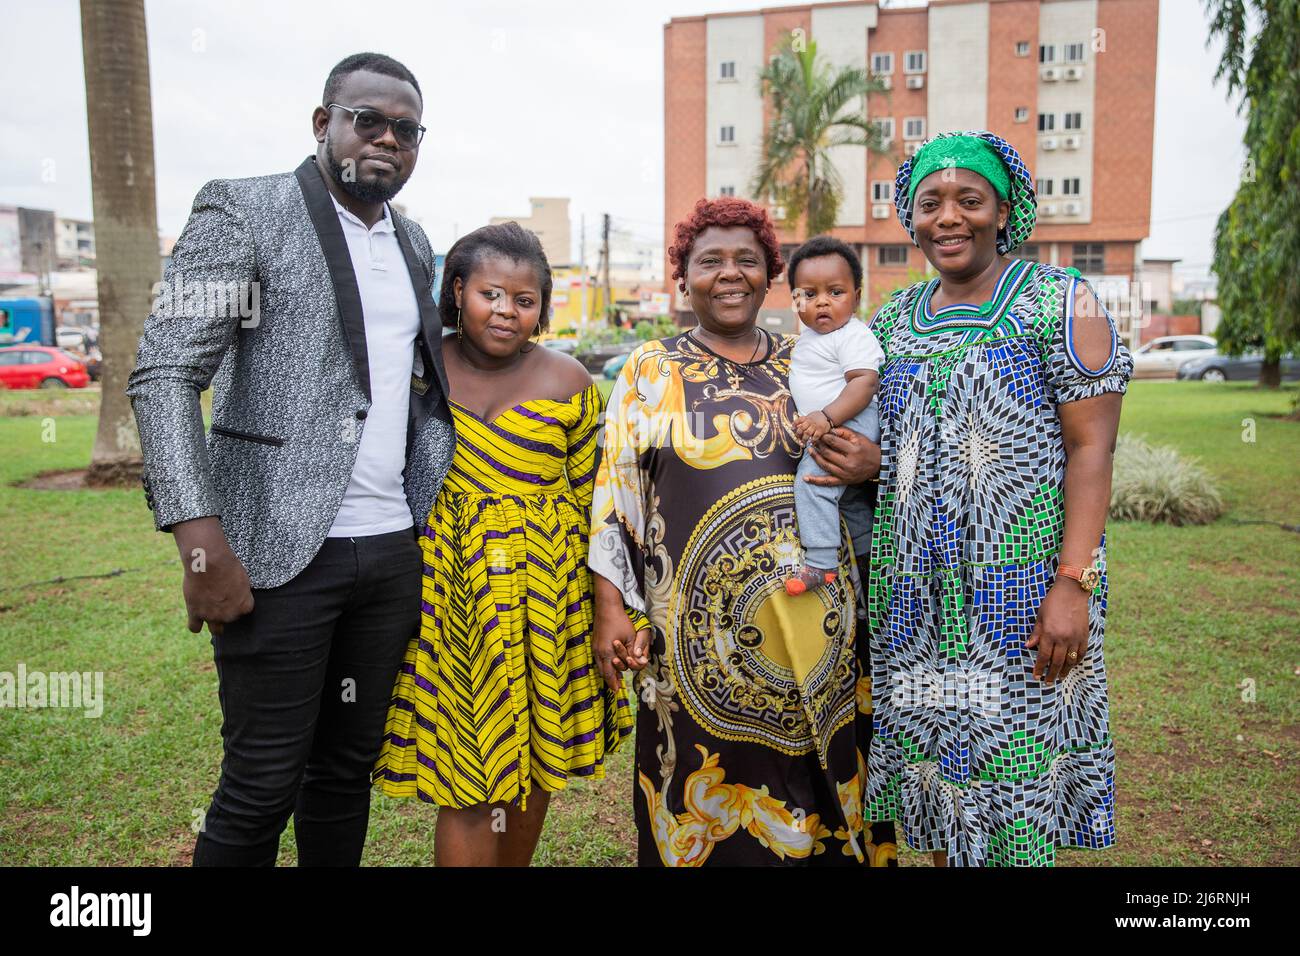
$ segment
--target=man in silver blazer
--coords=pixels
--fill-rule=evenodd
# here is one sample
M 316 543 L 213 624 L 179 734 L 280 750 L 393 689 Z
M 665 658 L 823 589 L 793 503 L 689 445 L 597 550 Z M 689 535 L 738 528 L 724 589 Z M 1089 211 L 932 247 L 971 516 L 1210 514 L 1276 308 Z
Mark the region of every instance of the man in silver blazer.
M 273 865 L 288 817 L 294 815 L 299 865 L 359 865 L 368 820 L 371 768 L 380 748 L 392 686 L 408 643 L 418 631 L 423 565 L 418 538 L 452 457 L 454 438 L 441 353 L 441 325 L 432 295 L 435 259 L 423 230 L 388 205 L 415 167 L 421 135 L 422 96 L 414 76 L 396 60 L 377 54 L 356 54 L 332 69 L 312 121 L 318 149 L 293 172 L 250 179 L 212 181 L 201 189 L 156 296 L 128 385 L 144 450 L 144 488 L 158 528 L 173 532 L 185 570 L 184 591 L 191 632 L 208 623 L 219 677 L 224 755 L 219 783 L 195 845 L 194 865 Z M 212 426 L 205 438 L 199 393 L 212 386 Z

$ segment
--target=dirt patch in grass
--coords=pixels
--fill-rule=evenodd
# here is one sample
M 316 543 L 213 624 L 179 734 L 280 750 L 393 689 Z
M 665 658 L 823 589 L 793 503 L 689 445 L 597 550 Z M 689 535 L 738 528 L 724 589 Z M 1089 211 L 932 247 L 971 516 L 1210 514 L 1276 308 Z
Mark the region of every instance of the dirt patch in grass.
M 140 485 L 143 461 L 131 459 L 127 460 L 93 463 L 86 472 L 85 481 L 86 487 L 96 489 L 119 488 L 133 488 Z
M 87 488 L 86 477 L 87 469 L 68 469 L 42 472 L 25 481 L 15 483 L 14 487 L 33 490 L 51 490 L 56 491 L 83 490 Z
M 27 480 L 14 483 L 14 487 L 31 490 L 67 491 L 118 489 L 138 487 L 140 480 L 140 463 L 121 463 L 110 463 L 90 469 L 71 469 L 44 471 Z

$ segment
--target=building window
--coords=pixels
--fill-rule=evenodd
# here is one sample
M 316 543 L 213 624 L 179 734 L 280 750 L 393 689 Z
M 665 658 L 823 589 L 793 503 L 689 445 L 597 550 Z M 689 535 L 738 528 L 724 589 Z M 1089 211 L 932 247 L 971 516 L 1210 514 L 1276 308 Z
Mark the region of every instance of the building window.
M 1050 64 L 1055 62 L 1056 56 L 1056 49 L 1054 44 L 1040 44 L 1039 49 L 1039 60 L 1040 64 Z
M 731 125 L 725 125 L 720 128 L 719 138 L 719 142 L 723 144 L 734 144 L 735 140 L 735 127 Z
M 735 61 L 722 61 L 720 64 L 720 69 L 719 80 L 735 80 Z
M 1020 123 L 1027 122 L 1029 111 L 1028 107 L 1017 107 L 1014 116 L 1015 121 Z
M 908 247 L 904 245 L 883 245 L 877 247 L 877 265 L 884 266 L 907 265 Z
M 735 196 L 735 186 L 721 186 L 719 190 L 719 195 L 726 197 Z
M 875 119 L 871 121 L 879 133 L 880 137 L 883 141 L 888 142 L 893 140 L 895 131 L 894 120 L 892 117 Z
M 1069 196 L 1077 196 L 1081 194 L 1080 185 L 1080 178 L 1074 177 L 1072 178 L 1066 178 L 1062 180 L 1062 195 Z
M 910 74 L 923 73 L 926 71 L 926 51 L 907 51 L 905 55 L 905 72 Z
M 911 140 L 924 139 L 926 134 L 926 121 L 925 117 L 906 117 L 904 121 L 904 139 Z
M 894 70 L 893 63 L 893 55 L 891 51 L 890 53 L 878 53 L 872 54 L 871 65 L 871 72 L 874 74 L 892 74 Z
M 1053 195 L 1053 180 L 1040 178 L 1036 180 L 1036 192 L 1039 197 L 1049 197 Z
M 1104 273 L 1104 243 L 1075 243 L 1073 247 L 1073 267 L 1084 273 L 1099 274 Z
M 1082 112 L 1070 112 L 1064 114 L 1064 128 L 1067 130 L 1073 130 L 1077 131 L 1082 129 Z
M 1038 113 L 1037 128 L 1040 133 L 1045 132 L 1052 132 L 1055 128 L 1055 114 L 1051 113 Z
M 1064 49 L 1066 63 L 1082 63 L 1084 60 L 1084 54 L 1085 46 L 1083 42 L 1066 44 Z
M 1017 258 L 1028 261 L 1037 262 L 1041 261 L 1040 256 L 1040 249 L 1038 244 L 1024 244 L 1017 250 L 1016 254 Z
M 1029 55 L 1030 49 L 1030 45 L 1029 41 L 1020 41 L 1015 44 L 1015 55 L 1019 57 L 1024 57 Z
M 893 182 L 890 180 L 872 181 L 872 203 L 883 203 L 892 202 L 893 198 Z

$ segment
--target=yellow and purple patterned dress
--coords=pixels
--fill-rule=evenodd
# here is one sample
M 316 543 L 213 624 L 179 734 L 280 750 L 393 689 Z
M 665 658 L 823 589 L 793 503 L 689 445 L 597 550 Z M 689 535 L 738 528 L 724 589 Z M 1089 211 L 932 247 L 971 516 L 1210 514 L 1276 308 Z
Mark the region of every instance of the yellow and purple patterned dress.
M 865 641 L 855 639 L 856 580 L 846 532 L 843 537 L 837 581 L 798 598 L 787 595 L 783 582 L 803 560 L 795 524 L 793 482 L 800 455 L 788 382 L 792 336 L 766 335 L 761 359 L 743 364 L 714 355 L 687 333 L 645 344 L 631 354 L 611 394 L 592 514 L 591 567 L 620 588 L 626 605 L 652 628 L 650 664 L 632 678 L 640 698 L 637 715 L 635 815 L 641 865 L 889 865 L 897 857 L 891 825 L 863 821 L 862 801 L 871 724 Z
M 451 401 L 458 440 L 453 462 L 423 531 L 424 577 L 420 633 L 411 643 L 397 681 L 374 777 L 388 796 L 413 796 L 448 808 L 503 801 L 523 806 L 533 787 L 556 792 L 573 776 L 602 777 L 605 756 L 631 731 L 632 719 L 626 696 L 608 691 L 594 664 L 590 640 L 593 617 L 591 582 L 586 563 L 590 506 L 598 456 L 597 433 L 603 404 L 594 384 L 565 401 L 535 399 L 519 403 L 487 422 Z

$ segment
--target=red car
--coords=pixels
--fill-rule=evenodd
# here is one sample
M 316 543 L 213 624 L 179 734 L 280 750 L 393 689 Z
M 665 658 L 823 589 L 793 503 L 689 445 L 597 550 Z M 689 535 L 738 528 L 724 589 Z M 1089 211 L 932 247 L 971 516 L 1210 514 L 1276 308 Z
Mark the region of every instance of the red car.
M 26 388 L 85 388 L 89 383 L 90 379 L 86 368 L 79 359 L 57 348 L 33 345 L 0 348 L 0 387 L 17 389 Z

